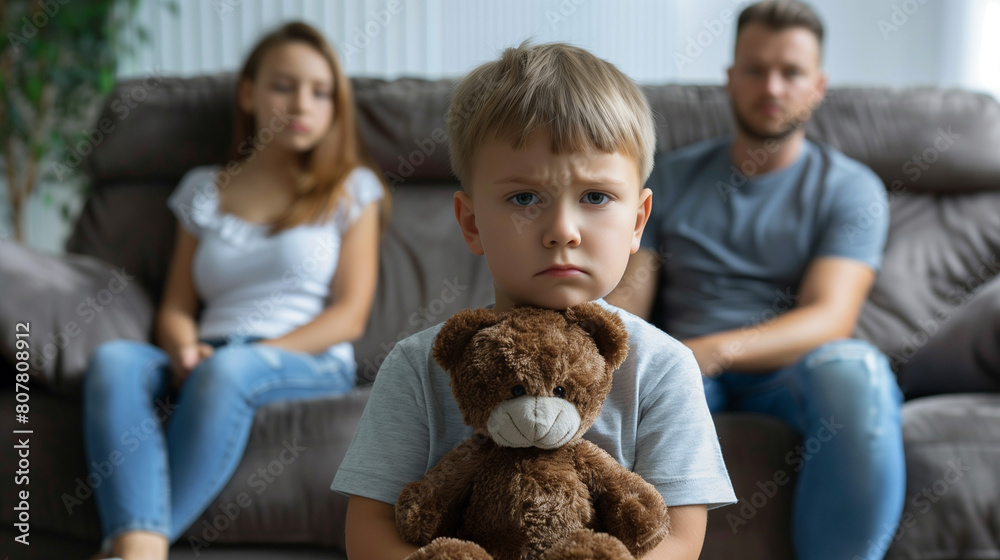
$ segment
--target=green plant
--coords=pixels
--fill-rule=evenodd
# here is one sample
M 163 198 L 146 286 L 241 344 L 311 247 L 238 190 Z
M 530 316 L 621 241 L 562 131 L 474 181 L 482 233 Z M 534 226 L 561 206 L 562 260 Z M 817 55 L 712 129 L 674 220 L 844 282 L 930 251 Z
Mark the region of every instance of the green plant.
M 140 0 L 7 0 L 0 3 L 0 30 L 4 34 L 0 43 L 0 151 L 8 195 L 11 222 L 17 239 L 23 240 L 24 207 L 41 180 L 53 174 L 53 167 L 43 163 L 61 159 L 69 147 L 85 138 L 85 126 L 94 108 L 113 88 L 120 57 L 134 53 L 137 46 L 147 41 L 147 31 L 133 22 Z M 80 182 L 68 181 L 63 173 L 58 173 L 56 184 L 78 187 Z M 61 208 L 64 218 L 69 219 L 68 206 Z M 169 6 L 176 12 L 176 6 L 171 2 Z

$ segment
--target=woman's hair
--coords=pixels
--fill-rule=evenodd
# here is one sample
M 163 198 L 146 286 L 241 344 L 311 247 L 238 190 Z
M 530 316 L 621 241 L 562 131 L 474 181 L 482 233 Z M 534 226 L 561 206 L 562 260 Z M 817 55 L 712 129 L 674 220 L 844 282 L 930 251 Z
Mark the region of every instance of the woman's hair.
M 256 123 L 254 113 L 243 110 L 238 100 L 240 85 L 246 80 L 252 82 L 257 79 L 261 65 L 267 53 L 274 48 L 290 42 L 302 42 L 315 49 L 329 64 L 333 80 L 333 120 L 328 131 L 313 148 L 303 153 L 300 160 L 300 174 L 297 186 L 298 194 L 286 213 L 272 225 L 271 234 L 306 223 L 320 222 L 332 217 L 342 199 L 347 198 L 343 183 L 353 169 L 360 165 L 370 168 L 382 183 L 384 191 L 381 216 L 383 228 L 388 221 L 390 196 L 381 172 L 362 141 L 356 120 L 353 94 L 350 81 L 343 71 L 336 53 L 320 32 L 311 26 L 301 22 L 289 22 L 264 36 L 251 51 L 237 77 L 237 100 L 235 107 L 233 134 L 229 157 L 233 161 L 239 161 L 251 153 L 246 148 L 248 138 L 254 138 L 267 123 Z
M 551 137 L 551 151 L 556 154 L 580 152 L 595 148 L 604 153 L 618 152 L 631 158 L 636 164 L 641 186 L 651 173 L 656 141 L 654 123 L 647 99 L 635 83 L 613 65 L 578 47 L 560 43 L 534 45 L 524 42 L 519 47 L 505 49 L 498 60 L 485 63 L 473 70 L 457 84 L 448 115 L 448 133 L 450 141 L 452 170 L 468 191 L 473 156 L 484 143 L 494 140 L 508 141 L 514 149 L 522 149 L 531 133 L 547 127 Z

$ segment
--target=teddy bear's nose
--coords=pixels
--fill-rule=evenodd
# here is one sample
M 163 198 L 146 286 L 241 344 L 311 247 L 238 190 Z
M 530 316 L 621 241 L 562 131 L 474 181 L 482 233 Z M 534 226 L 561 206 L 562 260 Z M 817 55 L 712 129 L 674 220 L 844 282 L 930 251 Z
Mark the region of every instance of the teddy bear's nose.
M 501 402 L 493 411 L 487 422 L 487 429 L 493 439 L 498 445 L 506 447 L 537 447 L 545 449 L 553 449 L 561 446 L 573 439 L 580 427 L 581 418 L 574 404 L 564 398 L 524 395 Z

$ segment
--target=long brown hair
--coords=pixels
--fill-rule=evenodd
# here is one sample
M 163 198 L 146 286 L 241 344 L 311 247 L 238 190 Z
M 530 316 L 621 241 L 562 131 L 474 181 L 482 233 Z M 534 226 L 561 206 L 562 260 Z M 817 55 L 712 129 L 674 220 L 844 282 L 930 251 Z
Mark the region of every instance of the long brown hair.
M 343 182 L 358 165 L 370 168 L 381 182 L 384 194 L 381 207 L 381 221 L 383 229 L 388 221 L 390 208 L 390 195 L 382 173 L 364 145 L 357 125 L 353 94 L 350 81 L 343 71 L 335 51 L 318 30 L 303 22 L 289 22 L 264 36 L 249 54 L 237 78 L 237 91 L 232 142 L 230 148 L 230 160 L 238 162 L 249 154 L 240 146 L 246 146 L 248 138 L 255 138 L 264 123 L 256 123 L 254 115 L 243 110 L 238 100 L 240 85 L 247 80 L 254 82 L 264 57 L 271 49 L 290 42 L 302 42 L 314 48 L 329 63 L 333 79 L 333 121 L 328 131 L 313 148 L 303 153 L 300 160 L 300 176 L 296 186 L 298 194 L 288 209 L 271 227 L 271 234 L 306 223 L 320 222 L 332 217 L 342 199 L 346 198 Z

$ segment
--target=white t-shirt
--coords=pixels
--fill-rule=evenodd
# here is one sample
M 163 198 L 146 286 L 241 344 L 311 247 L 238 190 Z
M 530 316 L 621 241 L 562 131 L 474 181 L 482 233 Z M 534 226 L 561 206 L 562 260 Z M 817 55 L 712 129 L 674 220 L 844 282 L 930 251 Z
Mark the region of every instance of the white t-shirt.
M 342 236 L 358 218 L 364 207 L 380 199 L 384 189 L 373 171 L 359 166 L 350 173 L 344 186 L 351 200 L 342 202 L 331 219 L 321 224 L 305 224 L 284 230 L 273 236 L 267 236 L 269 226 L 250 222 L 231 214 L 220 212 L 217 180 L 221 167 L 205 166 L 189 171 L 166 202 L 178 219 L 178 223 L 199 240 L 192 264 L 193 283 L 204 308 L 199 320 L 199 338 L 258 337 L 271 338 L 281 336 L 311 321 L 325 308 L 332 279 L 336 272 Z M 332 346 L 328 351 L 353 363 L 353 347 L 348 341 Z
M 624 362 L 614 373 L 611 391 L 602 408 L 600 416 L 583 437 L 602 448 L 627 469 L 636 472 L 659 491 L 668 506 L 702 504 L 712 508 L 737 502 L 720 450 L 715 427 L 706 402 L 701 374 L 692 352 L 682 344 L 640 318 L 601 300 L 596 302 L 619 315 L 628 331 L 630 351 Z M 419 479 L 447 453 L 473 434 L 463 419 L 449 384 L 449 375 L 433 360 L 431 348 L 442 323 L 413 335 L 397 343 L 382 364 L 352 442 L 330 488 L 336 491 L 365 497 L 393 504 L 406 483 Z

